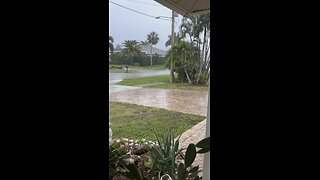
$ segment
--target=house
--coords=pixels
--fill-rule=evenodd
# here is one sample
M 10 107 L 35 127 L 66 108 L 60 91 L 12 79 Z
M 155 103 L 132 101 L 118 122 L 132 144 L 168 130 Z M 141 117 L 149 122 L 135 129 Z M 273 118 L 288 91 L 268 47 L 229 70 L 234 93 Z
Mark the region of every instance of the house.
M 161 57 L 165 57 L 165 56 L 167 53 L 167 51 L 161 50 L 157 48 L 153 47 L 152 48 L 152 54 L 157 55 L 159 55 Z M 151 46 L 149 45 L 141 45 L 141 51 L 147 55 L 148 56 L 152 55 L 151 54 Z
M 141 52 L 145 54 L 146 56 L 150 56 L 151 54 L 151 48 L 149 44 L 143 43 L 139 45 L 141 46 Z M 165 57 L 165 56 L 167 53 L 168 52 L 157 48 L 153 46 L 152 49 L 152 54 L 155 55 L 159 55 L 159 57 Z M 117 45 L 114 50 L 114 53 L 119 53 L 126 47 L 123 44 L 121 45 Z

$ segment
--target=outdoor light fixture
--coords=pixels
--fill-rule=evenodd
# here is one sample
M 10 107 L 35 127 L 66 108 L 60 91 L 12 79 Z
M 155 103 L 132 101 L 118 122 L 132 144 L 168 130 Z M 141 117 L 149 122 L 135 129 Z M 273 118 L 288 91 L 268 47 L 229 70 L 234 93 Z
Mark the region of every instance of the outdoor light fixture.
M 166 19 L 171 20 L 172 18 L 173 17 L 161 16 L 157 16 L 154 18 L 158 19 L 162 18 L 168 20 Z M 177 17 L 179 16 L 174 16 Z

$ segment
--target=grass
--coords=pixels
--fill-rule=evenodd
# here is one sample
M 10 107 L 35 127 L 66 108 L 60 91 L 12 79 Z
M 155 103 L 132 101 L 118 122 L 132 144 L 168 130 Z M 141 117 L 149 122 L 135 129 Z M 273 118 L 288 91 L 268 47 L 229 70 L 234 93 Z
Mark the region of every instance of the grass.
M 191 85 L 187 83 L 170 83 L 169 80 L 169 75 L 163 75 L 159 76 L 155 76 L 136 78 L 130 78 L 126 79 L 116 84 L 130 86 L 135 86 L 144 84 L 148 84 L 160 82 L 164 83 L 166 84 L 161 84 L 146 86 L 143 88 L 153 88 L 172 89 L 188 90 L 199 91 L 208 91 L 208 85 L 198 85 L 200 86 L 195 85 Z
M 119 66 L 123 67 L 125 66 L 129 66 L 129 68 L 141 70 L 163 70 L 167 69 L 164 65 L 160 65 L 146 66 L 139 66 L 125 65 L 126 64 L 122 65 L 116 65 L 110 64 L 110 66 Z
M 163 83 L 169 82 L 169 75 L 162 75 L 158 76 L 143 77 L 139 78 L 131 78 L 125 79 L 118 83 L 117 84 L 119 85 L 134 86 L 138 85 L 154 83 L 159 82 L 165 82 Z
M 167 83 L 165 84 L 161 84 L 155 85 L 145 86 L 145 88 L 154 88 L 171 89 L 177 89 L 184 90 L 201 91 L 207 91 L 209 90 L 207 85 L 191 85 L 187 83 Z
M 154 65 L 152 66 L 130 66 L 131 68 L 143 70 L 163 70 L 168 69 L 163 65 Z
M 112 73 L 126 73 L 125 70 L 121 69 L 109 69 L 109 72 Z M 139 71 L 134 69 L 130 69 L 129 68 L 128 73 L 134 73 Z
M 156 139 L 153 132 L 162 133 L 166 132 L 170 129 L 173 133 L 175 137 L 189 129 L 206 118 L 202 116 L 181 113 L 158 108 L 148 107 L 125 103 L 115 102 L 109 102 L 109 110 L 110 114 L 109 118 L 111 125 L 113 133 L 113 138 L 120 138 L 122 137 L 136 139 L 145 139 L 155 141 Z

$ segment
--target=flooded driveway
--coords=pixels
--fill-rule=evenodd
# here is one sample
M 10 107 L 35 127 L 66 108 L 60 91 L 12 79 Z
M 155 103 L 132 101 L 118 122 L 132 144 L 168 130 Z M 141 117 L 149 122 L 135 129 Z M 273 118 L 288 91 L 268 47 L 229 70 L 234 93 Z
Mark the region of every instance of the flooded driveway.
M 191 114 L 206 116 L 207 112 L 208 96 L 208 92 L 198 91 L 179 90 L 171 89 L 166 89 L 148 88 L 129 86 L 117 85 L 115 84 L 126 78 L 131 78 L 162 75 L 169 74 L 169 70 L 142 70 L 136 73 L 109 73 L 109 101 L 113 101 L 122 102 L 140 105 L 152 107 L 157 107 L 184 113 Z
M 208 96 L 208 92 L 194 91 L 181 90 L 167 89 L 145 88 L 140 88 L 134 90 L 118 92 L 109 94 L 109 100 L 114 101 L 130 103 L 135 104 L 152 107 L 157 107 L 175 111 L 191 114 L 206 116 L 207 112 Z

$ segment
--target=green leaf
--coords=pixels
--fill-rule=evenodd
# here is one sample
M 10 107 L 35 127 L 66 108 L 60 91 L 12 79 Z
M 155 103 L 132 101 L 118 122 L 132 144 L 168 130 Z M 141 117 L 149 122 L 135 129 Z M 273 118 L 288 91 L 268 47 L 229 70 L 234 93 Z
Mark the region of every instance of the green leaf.
M 126 175 L 128 178 L 134 180 L 134 179 L 139 180 L 141 180 L 141 178 L 137 168 L 134 164 L 129 164 L 128 167 L 129 171 Z
M 157 148 L 156 150 L 156 148 L 152 146 L 151 149 L 152 153 L 157 157 L 160 159 L 164 158 L 163 157 L 163 156 L 158 150 Z
M 199 167 L 200 166 L 196 166 L 192 168 L 191 168 L 189 172 L 189 173 L 193 173 L 197 171 L 198 171 Z
M 141 176 L 144 177 L 145 177 L 145 163 L 143 159 L 142 158 L 142 163 L 141 172 Z
M 188 167 L 194 162 L 196 155 L 196 148 L 194 144 L 189 144 L 189 145 L 186 152 L 185 157 L 185 166 Z
M 177 152 L 179 147 L 179 140 L 182 134 L 181 133 L 175 142 L 174 151 L 175 152 Z
M 120 167 L 119 165 L 116 169 L 117 172 L 119 172 L 123 173 L 128 172 L 128 169 L 124 167 L 125 168 Z
M 206 153 L 210 151 L 210 147 L 206 148 L 204 148 L 199 150 L 197 153 L 202 154 L 202 153 Z
M 186 169 L 183 163 L 180 163 L 178 167 L 178 180 L 184 180 L 186 175 Z
M 152 177 L 154 176 L 157 163 L 158 163 L 158 157 L 156 157 L 153 162 L 151 170 L 149 175 Z
M 194 177 L 198 176 L 198 172 L 194 172 L 194 173 L 188 175 L 188 178 L 196 178 Z
M 171 170 L 169 164 L 169 160 L 170 162 L 169 158 L 165 160 L 165 170 L 168 174 L 169 172 L 169 174 L 171 177 L 170 173 L 171 175 Z
M 196 144 L 196 147 L 201 148 L 210 148 L 210 137 L 206 137 L 208 138 L 205 138 L 200 141 Z
M 177 155 L 181 154 L 181 152 L 185 149 L 179 149 L 179 151 L 175 153 L 175 157 L 177 157 Z
M 158 135 L 154 132 L 155 135 L 158 143 L 159 144 L 160 152 L 161 150 L 164 155 L 165 153 L 163 149 L 162 144 L 159 139 L 159 135 Z

